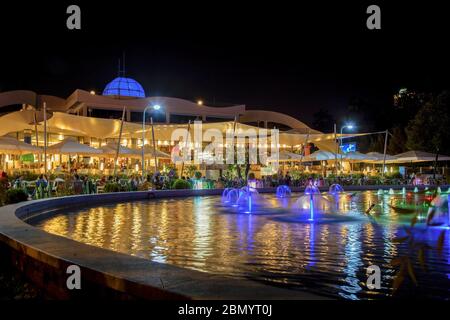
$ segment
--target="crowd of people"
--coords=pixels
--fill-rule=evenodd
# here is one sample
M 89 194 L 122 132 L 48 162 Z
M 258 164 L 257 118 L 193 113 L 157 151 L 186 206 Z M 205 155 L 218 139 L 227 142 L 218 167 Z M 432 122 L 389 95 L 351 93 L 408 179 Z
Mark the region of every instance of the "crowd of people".
M 412 174 L 406 177 L 398 177 L 389 179 L 373 181 L 373 177 L 364 174 L 324 177 L 318 174 L 309 174 L 303 173 L 300 177 L 297 172 L 292 173 L 288 171 L 272 175 L 267 175 L 257 179 L 252 172 L 246 178 L 235 176 L 220 175 L 216 180 L 208 179 L 198 171 L 191 176 L 185 175 L 178 177 L 175 170 L 169 170 L 165 172 L 157 172 L 144 177 L 138 174 L 114 176 L 101 176 L 95 177 L 77 174 L 77 170 L 73 170 L 71 174 L 62 175 L 50 178 L 44 174 L 40 174 L 34 181 L 26 180 L 23 174 L 11 179 L 6 172 L 2 172 L 0 178 L 0 189 L 5 190 L 12 188 L 27 190 L 31 198 L 50 196 L 52 193 L 56 195 L 79 194 L 118 191 L 133 191 L 153 189 L 159 190 L 173 188 L 173 182 L 180 179 L 188 183 L 190 187 L 195 189 L 241 187 L 249 185 L 255 188 L 269 188 L 284 185 L 292 187 L 303 187 L 312 184 L 318 187 L 326 187 L 336 183 L 342 185 L 394 184 L 398 185 L 402 184 L 421 185 L 446 184 L 446 179 L 437 180 L 418 174 Z M 108 188 L 107 185 L 114 185 L 114 188 Z

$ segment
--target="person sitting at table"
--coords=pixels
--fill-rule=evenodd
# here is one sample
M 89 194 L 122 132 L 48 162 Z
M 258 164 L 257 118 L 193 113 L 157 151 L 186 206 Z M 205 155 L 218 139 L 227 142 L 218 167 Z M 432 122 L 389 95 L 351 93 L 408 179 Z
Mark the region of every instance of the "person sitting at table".
M 48 184 L 48 182 L 43 174 L 41 174 L 37 180 L 36 183 L 36 187 L 38 188 L 42 186 L 42 188 L 46 188 Z
M 14 188 L 18 189 L 21 188 L 22 188 L 23 178 L 23 176 L 21 175 L 19 176 L 18 176 L 16 180 L 14 182 Z
M 9 181 L 7 173 L 4 171 L 3 171 L 0 178 L 0 183 L 1 185 L 5 190 L 9 188 L 10 184 L 9 186 Z

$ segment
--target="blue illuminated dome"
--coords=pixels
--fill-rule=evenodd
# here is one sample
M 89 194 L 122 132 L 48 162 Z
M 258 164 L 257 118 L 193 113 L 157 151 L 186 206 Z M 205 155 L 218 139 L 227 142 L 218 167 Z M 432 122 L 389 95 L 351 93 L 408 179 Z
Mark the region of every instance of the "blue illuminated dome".
M 145 94 L 143 87 L 136 81 L 134 79 L 122 77 L 118 77 L 108 83 L 103 92 L 103 95 L 108 96 L 112 95 L 117 96 L 135 97 L 144 98 Z

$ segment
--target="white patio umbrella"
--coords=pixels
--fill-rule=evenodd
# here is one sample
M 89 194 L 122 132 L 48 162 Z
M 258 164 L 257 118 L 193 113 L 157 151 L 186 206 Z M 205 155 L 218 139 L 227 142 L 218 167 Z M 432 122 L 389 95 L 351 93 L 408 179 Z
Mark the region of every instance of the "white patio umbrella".
M 279 156 L 278 161 L 283 162 L 296 161 L 300 161 L 301 159 L 301 155 L 290 152 L 284 150 L 279 152 Z M 278 160 L 270 159 L 269 158 L 268 162 L 275 162 Z
M 328 151 L 320 150 L 315 152 L 310 155 L 304 157 L 302 161 L 305 162 L 318 161 L 322 161 L 335 160 L 336 158 L 336 154 L 333 153 Z M 337 157 L 338 160 L 342 158 L 345 159 L 345 155 L 338 154 Z
M 2 158 L 3 156 L 3 170 L 5 170 L 7 165 L 6 160 L 7 154 L 18 154 L 20 155 L 25 154 L 42 153 L 42 149 L 38 147 L 19 141 L 12 137 L 3 136 L 5 137 L 0 137 L 0 153 L 3 153 Z
M 171 159 L 171 155 L 156 149 L 157 150 L 154 150 L 153 147 L 147 146 L 144 149 L 145 158 L 146 157 L 155 157 L 155 151 L 156 151 L 156 156 L 157 158 L 166 159 Z M 141 152 L 143 151 L 138 151 Z
M 348 160 L 355 162 L 372 161 L 377 160 L 378 158 L 372 155 L 366 154 L 361 153 L 356 151 L 352 151 L 345 154 L 345 159 Z
M 0 152 L 4 153 L 17 154 L 38 153 L 42 153 L 42 149 L 38 147 L 19 141 L 16 139 L 12 137 L 8 137 L 4 136 L 5 137 L 0 137 Z
M 420 151 L 409 151 L 399 154 L 395 155 L 393 160 L 389 161 L 392 163 L 397 163 L 418 162 L 431 162 L 436 160 L 436 154 Z M 450 161 L 450 156 L 442 155 L 438 155 L 438 161 Z
M 84 144 L 82 144 L 72 139 L 68 138 L 59 143 L 55 144 L 51 146 L 47 147 L 47 154 L 64 154 L 69 156 L 69 160 L 71 155 L 80 155 L 95 156 L 99 156 L 102 152 L 101 150 L 94 148 Z M 70 170 L 70 159 L 68 164 L 69 172 Z
M 72 155 L 70 154 L 87 155 L 97 155 L 102 154 L 101 150 L 94 148 L 71 139 L 66 139 L 61 142 L 48 147 L 47 149 L 47 153 L 52 154 L 65 154 Z
M 353 171 L 353 164 L 367 161 L 373 161 L 378 159 L 374 156 L 372 156 L 355 151 L 353 151 L 345 154 L 345 159 L 350 162 L 351 167 L 351 171 Z
M 370 152 L 365 155 L 367 155 L 376 158 L 372 160 L 367 160 L 363 162 L 378 163 L 385 161 L 384 160 L 384 155 L 383 153 L 375 152 Z M 387 154 L 386 155 L 386 162 L 390 161 L 395 159 L 395 157 L 391 155 Z
M 131 157 L 133 158 L 140 157 L 141 153 L 141 151 L 134 149 L 133 149 L 120 145 L 119 150 L 119 157 Z M 102 151 L 102 156 L 109 157 L 115 157 L 115 156 L 117 152 L 117 144 L 109 144 L 102 146 L 98 149 Z

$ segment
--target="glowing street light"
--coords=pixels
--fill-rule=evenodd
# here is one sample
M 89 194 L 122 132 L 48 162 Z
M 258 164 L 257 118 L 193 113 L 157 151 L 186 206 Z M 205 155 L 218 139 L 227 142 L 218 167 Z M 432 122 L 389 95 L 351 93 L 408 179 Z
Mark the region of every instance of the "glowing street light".
M 142 176 L 144 179 L 145 171 L 145 155 L 144 151 L 145 143 L 145 115 L 148 109 L 153 108 L 153 110 L 158 111 L 162 108 L 161 107 L 158 103 L 154 105 L 150 105 L 145 108 L 143 112 L 142 133 Z M 152 132 L 153 147 L 155 164 L 155 172 L 156 174 L 157 166 L 156 147 L 155 143 L 154 130 L 153 123 L 153 119 L 154 118 L 150 117 Z
M 198 99 L 197 104 L 201 106 L 202 104 L 203 106 L 203 100 L 199 100 Z
M 341 150 L 340 165 L 342 171 L 343 166 L 342 165 L 342 142 L 343 136 L 342 138 L 343 130 L 346 128 L 350 130 L 354 129 L 356 127 L 351 123 L 350 123 L 341 127 L 340 133 L 341 133 L 340 139 L 340 143 L 339 145 Z

